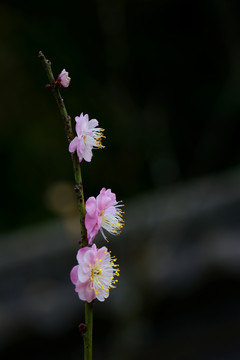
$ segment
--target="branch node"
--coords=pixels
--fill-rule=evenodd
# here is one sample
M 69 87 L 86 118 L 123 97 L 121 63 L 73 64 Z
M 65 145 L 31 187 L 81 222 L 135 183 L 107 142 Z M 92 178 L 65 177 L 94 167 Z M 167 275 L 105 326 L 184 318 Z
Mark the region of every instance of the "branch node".
M 84 323 L 80 323 L 78 327 L 81 334 L 81 335 L 85 335 L 87 328 L 86 324 Z
M 45 58 L 44 57 L 43 53 L 41 52 L 43 51 L 39 51 L 38 57 L 41 59 Z

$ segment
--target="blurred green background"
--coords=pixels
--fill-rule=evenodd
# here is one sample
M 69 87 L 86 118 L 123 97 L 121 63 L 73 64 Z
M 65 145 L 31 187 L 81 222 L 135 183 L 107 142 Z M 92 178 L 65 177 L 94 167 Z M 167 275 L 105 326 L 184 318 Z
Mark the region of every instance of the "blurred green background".
M 37 57 L 39 49 L 51 60 L 55 77 L 65 67 L 73 80 L 69 89 L 61 91 L 68 110 L 73 119 L 82 112 L 89 114 L 90 118 L 97 118 L 106 132 L 105 151 L 95 151 L 94 162 L 90 166 L 83 164 L 83 176 L 87 178 L 86 195 L 97 194 L 102 186 L 110 187 L 118 193 L 121 198 L 131 197 L 142 192 L 172 183 L 239 166 L 240 152 L 238 137 L 240 105 L 240 92 L 238 2 L 214 1 L 106 1 L 94 1 L 62 4 L 56 1 L 36 3 L 1 2 L 1 54 L 0 63 L 2 71 L 1 111 L 1 146 L 3 175 L 1 179 L 3 212 L 0 221 L 1 230 L 5 231 L 45 219 L 53 215 L 44 201 L 47 188 L 57 181 L 72 181 L 72 172 L 63 125 L 53 98 L 44 88 L 47 78 Z
M 64 67 L 72 78 L 70 87 L 61 91 L 66 106 L 73 119 L 82 112 L 97 120 L 105 130 L 104 150 L 95 151 L 91 164 L 82 163 L 85 197 L 96 196 L 102 187 L 111 188 L 126 204 L 146 193 L 168 191 L 173 187 L 184 185 L 207 176 L 213 176 L 239 170 L 240 162 L 239 124 L 240 110 L 240 52 L 239 33 L 240 5 L 238 1 L 212 0 L 185 1 L 169 0 L 116 0 L 76 1 L 69 0 L 66 4 L 58 1 L 34 2 L 0 1 L 1 75 L 1 104 L 0 108 L 2 169 L 1 184 L 2 189 L 0 227 L 3 237 L 29 227 L 57 220 L 66 214 L 76 214 L 72 191 L 73 179 L 72 167 L 62 121 L 51 93 L 45 89 L 46 75 L 37 56 L 40 49 L 50 61 L 56 77 Z M 175 355 L 163 359 L 189 359 Z M 204 359 L 221 359 L 205 355 Z M 72 256 L 69 263 L 74 265 Z

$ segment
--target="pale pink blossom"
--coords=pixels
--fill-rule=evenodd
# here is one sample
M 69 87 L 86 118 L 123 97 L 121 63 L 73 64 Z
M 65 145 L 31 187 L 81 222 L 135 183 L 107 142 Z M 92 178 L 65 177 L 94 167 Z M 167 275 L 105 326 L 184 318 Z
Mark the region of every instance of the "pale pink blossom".
M 94 243 L 91 247 L 84 247 L 79 250 L 77 256 L 78 265 L 74 266 L 70 274 L 70 278 L 72 282 L 75 286 L 75 290 L 78 294 L 79 298 L 84 301 L 91 302 L 96 298 L 100 301 L 104 301 L 109 295 L 109 291 L 111 288 L 115 288 L 115 284 L 118 280 L 114 280 L 114 276 L 119 276 L 119 269 L 117 264 L 115 264 L 116 258 L 111 256 L 106 247 L 98 249 Z
M 57 83 L 61 85 L 60 86 L 64 87 L 68 87 L 70 83 L 71 78 L 68 75 L 68 71 L 67 73 L 65 69 L 64 68 L 60 74 L 59 74 L 57 79 Z
M 81 115 L 75 117 L 76 125 L 76 130 L 77 136 L 70 142 L 68 151 L 72 153 L 76 151 L 80 162 L 84 159 L 85 161 L 90 162 L 92 158 L 92 148 L 105 148 L 101 143 L 101 138 L 103 138 L 103 128 L 96 128 L 98 125 L 98 121 L 95 119 L 89 120 L 88 114 L 83 115 L 81 112 Z
M 92 242 L 99 230 L 100 230 L 104 238 L 106 239 L 103 229 L 114 235 L 118 235 L 121 231 L 124 222 L 122 218 L 123 212 L 120 208 L 124 205 L 116 201 L 116 195 L 110 191 L 112 190 L 103 188 L 100 193 L 97 197 L 90 197 L 86 202 L 85 206 L 86 210 L 85 221 L 85 226 L 87 230 L 88 243 L 92 245 Z

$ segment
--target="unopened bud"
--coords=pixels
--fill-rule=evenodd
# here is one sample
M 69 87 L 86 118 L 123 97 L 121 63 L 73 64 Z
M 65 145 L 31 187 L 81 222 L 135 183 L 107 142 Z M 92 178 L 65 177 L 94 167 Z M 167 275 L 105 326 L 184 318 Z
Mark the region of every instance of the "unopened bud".
M 85 323 L 80 323 L 79 326 L 79 331 L 80 331 L 83 336 L 86 332 L 87 327 Z
M 60 74 L 59 74 L 56 82 L 55 85 L 56 86 L 57 84 L 63 87 L 68 87 L 70 83 L 71 78 L 68 75 L 68 73 L 64 68 Z

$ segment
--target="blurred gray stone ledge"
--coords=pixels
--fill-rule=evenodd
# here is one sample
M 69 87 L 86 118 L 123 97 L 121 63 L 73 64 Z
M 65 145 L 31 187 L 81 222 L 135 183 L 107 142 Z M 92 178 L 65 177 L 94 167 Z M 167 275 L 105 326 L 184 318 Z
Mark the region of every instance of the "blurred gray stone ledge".
M 229 173 L 207 177 L 180 185 L 167 187 L 164 191 L 146 194 L 130 202 L 126 207 L 127 211 L 126 220 L 127 225 L 126 232 L 135 230 L 141 228 L 150 229 L 156 226 L 166 225 L 173 222 L 187 221 L 196 217 L 205 216 L 217 210 L 239 203 L 240 199 L 240 171 L 236 171 Z
M 219 211 L 240 206 L 240 171 L 237 171 L 224 174 L 208 177 L 184 184 L 166 188 L 162 191 L 156 192 L 151 192 L 125 202 L 125 225 L 122 233 L 120 237 L 123 243 L 127 242 L 126 237 L 133 236 L 135 232 L 140 233 L 147 231 L 149 234 L 162 227 L 174 226 L 174 224 L 189 222 L 204 217 L 213 217 Z M 53 221 L 50 223 L 42 224 L 17 231 L 14 233 L 0 235 L 0 271 L 19 264 L 23 262 L 32 261 L 59 252 L 63 252 L 68 249 L 78 248 L 77 243 L 79 236 L 78 218 L 77 217 L 65 218 Z M 234 215 L 240 219 L 240 214 Z M 165 241 L 162 237 L 161 242 Z

